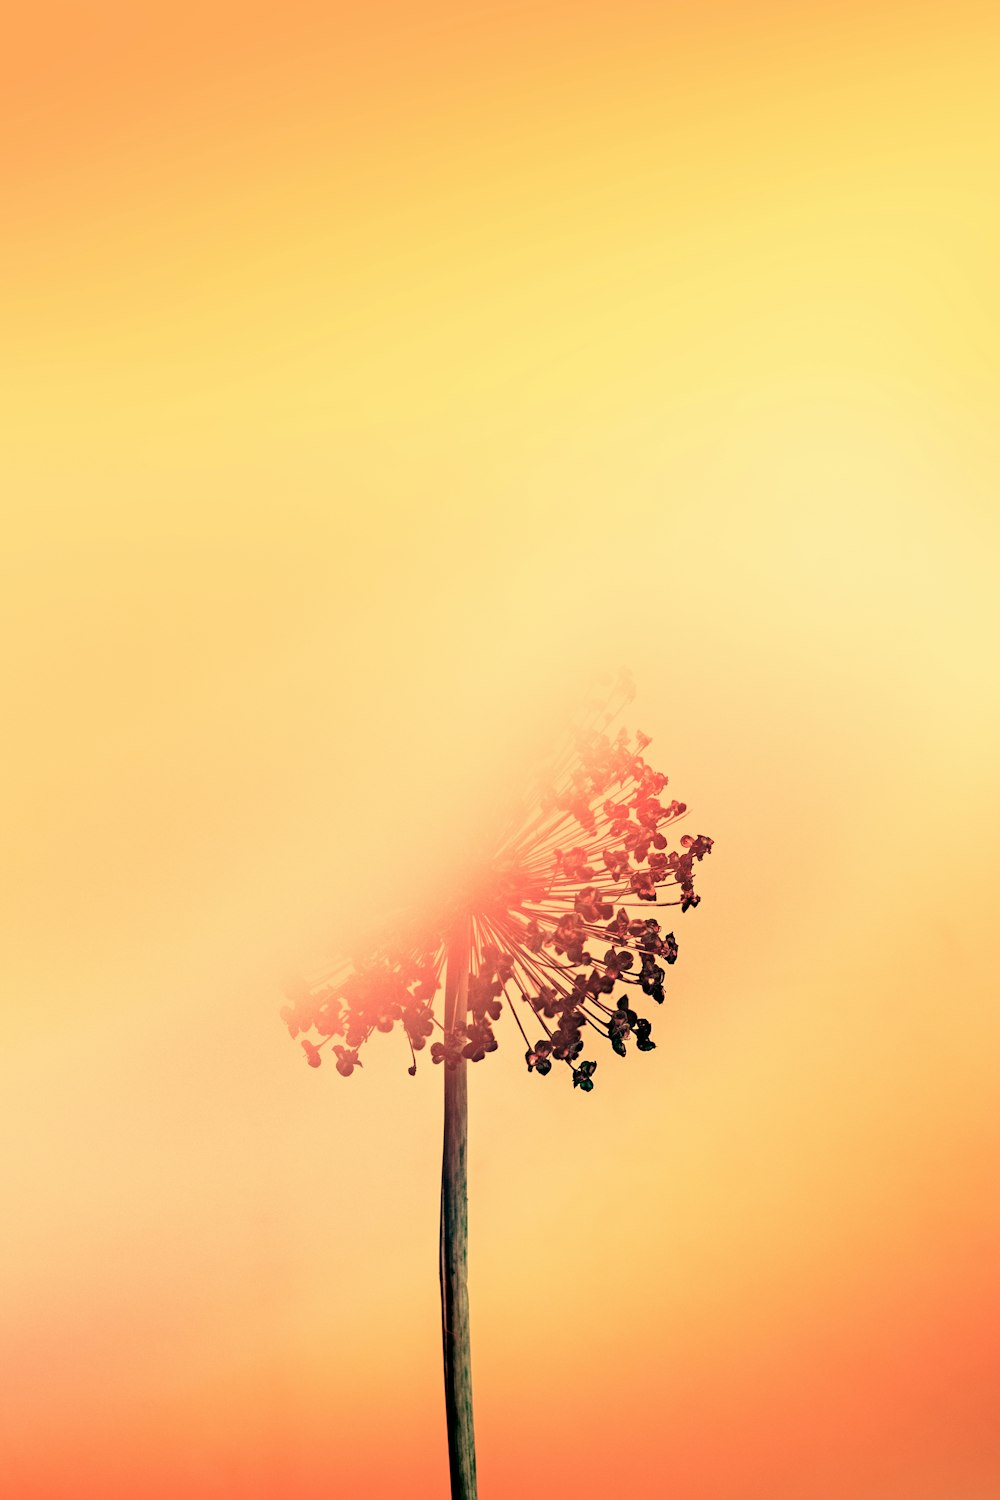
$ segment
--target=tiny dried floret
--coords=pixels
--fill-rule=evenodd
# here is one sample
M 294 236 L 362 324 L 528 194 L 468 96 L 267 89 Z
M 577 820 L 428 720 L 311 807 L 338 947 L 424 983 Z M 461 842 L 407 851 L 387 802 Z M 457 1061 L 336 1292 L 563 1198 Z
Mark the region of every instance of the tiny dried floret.
M 583 1092 L 592 1092 L 594 1085 L 592 1076 L 598 1064 L 593 1061 L 583 1061 L 578 1068 L 573 1069 L 573 1088 L 579 1087 Z
M 362 1066 L 356 1049 L 352 1049 L 337 1045 L 333 1048 L 337 1058 L 336 1069 L 344 1076 L 350 1076 L 355 1067 Z
M 550 1072 L 552 1064 L 552 1043 L 548 1040 L 541 1040 L 526 1052 L 526 1059 L 529 1072 L 533 1070 L 543 1077 Z

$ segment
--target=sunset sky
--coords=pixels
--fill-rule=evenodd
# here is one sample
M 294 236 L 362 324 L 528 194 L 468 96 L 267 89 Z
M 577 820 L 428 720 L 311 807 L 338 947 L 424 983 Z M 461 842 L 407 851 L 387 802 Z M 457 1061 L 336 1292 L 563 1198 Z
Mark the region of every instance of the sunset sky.
M 284 975 L 332 951 L 403 892 L 448 886 L 485 818 L 555 736 L 574 691 L 602 667 L 629 664 L 639 689 L 629 717 L 714 845 L 648 1058 L 602 1056 L 593 1095 L 526 1074 L 516 1033 L 470 1074 L 471 1288 L 481 1500 L 995 1500 L 1000 1491 L 1000 1161 L 997 871 L 1000 224 L 1000 13 L 994 3 L 580 0 L 571 3 L 35 3 L 10 17 L 0 58 L 0 445 L 3 738 L 0 795 L 5 1230 L 0 1258 L 0 1492 L 17 1500 L 436 1500 L 448 1493 L 436 1273 L 442 1075 L 427 1062 L 411 1080 L 401 1037 L 375 1038 L 356 1077 L 309 1069 L 277 1018 Z

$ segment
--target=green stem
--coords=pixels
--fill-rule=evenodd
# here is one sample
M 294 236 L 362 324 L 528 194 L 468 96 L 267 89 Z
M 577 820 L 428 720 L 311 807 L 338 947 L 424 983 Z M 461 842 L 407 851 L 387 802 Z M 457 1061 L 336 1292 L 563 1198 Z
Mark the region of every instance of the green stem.
M 463 1057 L 454 1068 L 444 1063 L 444 1129 L 442 1171 L 440 1235 L 440 1273 L 445 1389 L 452 1500 L 476 1500 L 477 1492 L 472 1400 L 470 1333 L 467 1276 L 468 1225 L 467 1208 L 467 1062 Z M 448 941 L 445 1001 L 445 1037 L 450 1038 L 467 1017 L 470 923 L 467 919 L 457 924 Z

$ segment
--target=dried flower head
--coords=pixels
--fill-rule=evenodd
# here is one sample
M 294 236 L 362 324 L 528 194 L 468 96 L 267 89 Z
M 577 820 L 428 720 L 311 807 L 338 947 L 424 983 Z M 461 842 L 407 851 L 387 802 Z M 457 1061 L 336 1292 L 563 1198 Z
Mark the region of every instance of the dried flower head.
M 498 1047 L 493 1027 L 507 1008 L 523 1037 L 528 1071 L 545 1077 L 556 1061 L 569 1067 L 574 1088 L 591 1092 L 596 1061 L 580 1059 L 588 1043 L 602 1037 L 623 1058 L 631 1041 L 640 1052 L 653 1050 L 650 1020 L 637 1012 L 643 997 L 663 1003 L 665 968 L 677 959 L 678 941 L 649 910 L 676 906 L 682 914 L 700 903 L 694 891 L 695 864 L 713 849 L 710 837 L 686 834 L 671 847 L 673 828 L 688 812 L 685 803 L 663 797 L 669 779 L 645 760 L 649 736 L 606 732 L 619 705 L 596 716 L 576 734 L 476 878 L 439 918 L 420 927 L 400 924 L 362 959 L 289 986 L 282 1018 L 302 1043 L 309 1066 L 318 1066 L 332 1039 L 337 1070 L 346 1076 L 362 1065 L 357 1052 L 373 1033 L 404 1029 L 416 1072 L 416 1054 L 430 1044 L 431 1060 L 451 1068 L 464 1059 L 476 1063 Z M 455 924 L 461 924 L 469 959 L 467 1008 L 446 1030 L 434 1011 Z M 630 696 L 627 681 L 617 691 Z

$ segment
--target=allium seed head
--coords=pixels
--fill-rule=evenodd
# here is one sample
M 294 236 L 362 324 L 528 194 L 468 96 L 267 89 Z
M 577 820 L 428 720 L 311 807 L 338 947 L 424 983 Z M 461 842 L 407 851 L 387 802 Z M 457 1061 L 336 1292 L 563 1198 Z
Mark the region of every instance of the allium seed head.
M 453 1068 L 463 1061 L 478 1062 L 498 1047 L 493 1027 L 509 1009 L 524 1041 L 528 1071 L 545 1077 L 556 1060 L 570 1067 L 574 1088 L 591 1092 L 596 1061 L 578 1061 L 588 1039 L 602 1037 L 622 1057 L 633 1039 L 638 1051 L 652 1051 L 651 1023 L 633 1008 L 642 996 L 663 1003 L 665 968 L 677 960 L 677 940 L 648 909 L 696 907 L 695 864 L 712 851 L 712 838 L 685 834 L 670 848 L 673 825 L 686 815 L 686 804 L 660 797 L 668 778 L 644 760 L 650 737 L 620 730 L 613 739 L 607 731 L 610 712 L 577 733 L 490 858 L 483 861 L 444 913 L 418 930 L 395 928 L 360 962 L 342 965 L 315 983 L 299 980 L 288 986 L 281 1016 L 293 1037 L 312 1031 L 320 1040 L 301 1039 L 309 1066 L 319 1066 L 322 1048 L 339 1036 L 346 1045 L 333 1045 L 337 1070 L 346 1076 L 362 1065 L 357 1052 L 374 1032 L 405 1031 L 416 1071 L 416 1054 L 430 1042 L 431 1061 Z M 460 930 L 469 965 L 464 1011 L 444 1025 L 434 1010 L 455 929 Z M 545 1035 L 532 1044 L 527 1028 Z

